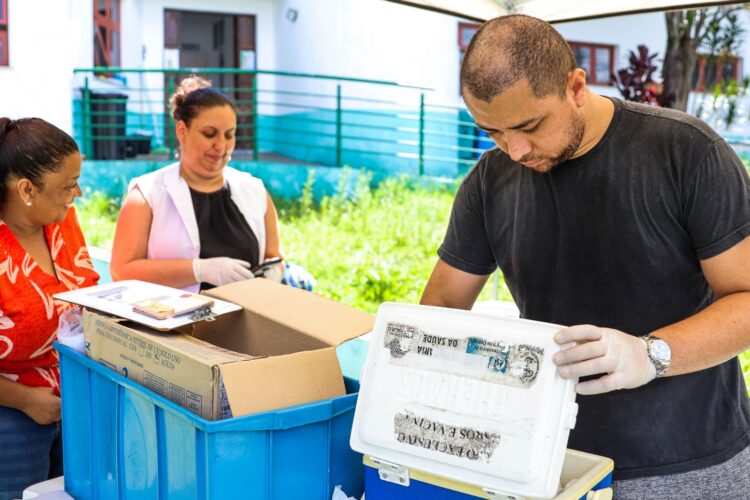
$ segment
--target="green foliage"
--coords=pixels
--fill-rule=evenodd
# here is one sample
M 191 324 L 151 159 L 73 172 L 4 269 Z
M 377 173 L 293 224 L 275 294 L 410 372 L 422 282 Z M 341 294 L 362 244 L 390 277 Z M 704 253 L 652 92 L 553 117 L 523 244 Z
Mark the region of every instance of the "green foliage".
M 739 355 L 739 358 L 742 369 L 744 375 L 746 386 L 748 389 L 748 393 L 750 396 L 750 351 L 747 351 Z
M 362 173 L 352 186 L 351 175 L 341 176 L 338 194 L 323 199 L 317 206 L 313 206 L 310 179 L 299 204 L 280 208 L 281 237 L 285 256 L 307 268 L 318 280 L 316 292 L 333 299 L 370 312 L 375 312 L 380 303 L 386 301 L 417 302 L 437 260 L 436 251 L 444 236 L 457 184 L 425 186 L 406 178 L 390 179 L 382 182 L 376 190 L 370 187 L 371 176 Z
M 87 192 L 84 197 L 76 200 L 76 210 L 78 219 L 86 239 L 87 245 L 107 249 L 111 249 L 118 212 L 120 204 L 118 199 L 108 197 L 100 192 Z

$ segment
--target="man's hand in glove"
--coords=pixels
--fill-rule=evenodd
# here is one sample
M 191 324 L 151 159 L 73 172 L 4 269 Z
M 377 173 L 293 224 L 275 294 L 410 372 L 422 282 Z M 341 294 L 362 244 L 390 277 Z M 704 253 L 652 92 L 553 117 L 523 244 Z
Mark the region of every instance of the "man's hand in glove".
M 621 389 L 636 388 L 649 382 L 655 378 L 656 370 L 648 356 L 645 342 L 639 338 L 614 329 L 597 327 L 592 325 L 578 325 L 560 330 L 555 336 L 555 341 L 559 344 L 564 345 L 573 342 L 577 343 L 562 350 L 554 355 L 553 360 L 558 366 L 558 372 L 562 378 L 575 378 L 602 374 L 600 377 L 578 383 L 575 390 L 580 394 L 599 394 Z

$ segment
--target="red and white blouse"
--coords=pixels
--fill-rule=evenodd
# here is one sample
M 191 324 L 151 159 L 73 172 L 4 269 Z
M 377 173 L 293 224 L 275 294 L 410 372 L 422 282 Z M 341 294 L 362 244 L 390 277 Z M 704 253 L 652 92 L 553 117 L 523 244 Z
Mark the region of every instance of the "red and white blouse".
M 51 387 L 59 394 L 59 370 L 57 353 L 52 344 L 55 339 L 60 314 L 72 307 L 70 304 L 52 299 L 53 294 L 95 285 L 99 279 L 89 255 L 83 235 L 78 224 L 74 208 L 70 208 L 64 221 L 43 227 L 57 276 L 46 273 L 23 248 L 6 224 L 0 220 L 0 375 L 28 386 Z

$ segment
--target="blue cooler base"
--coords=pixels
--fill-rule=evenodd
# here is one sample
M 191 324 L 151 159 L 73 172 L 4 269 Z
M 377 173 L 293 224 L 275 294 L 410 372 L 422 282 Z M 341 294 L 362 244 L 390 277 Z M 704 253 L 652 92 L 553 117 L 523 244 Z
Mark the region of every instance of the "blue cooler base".
M 377 470 L 369 466 L 365 466 L 365 496 L 366 500 L 390 499 L 397 500 L 405 499 L 414 500 L 463 500 L 481 498 L 476 496 L 444 488 L 431 484 L 411 479 L 408 488 L 402 485 L 381 480 Z
M 98 499 L 159 500 L 195 500 L 240 498 L 286 500 L 292 499 L 329 500 L 336 485 L 340 485 L 350 495 L 360 497 L 363 489 L 362 455 L 349 449 L 349 440 L 359 384 L 346 378 L 347 395 L 304 405 L 219 421 L 208 421 L 69 348 L 55 343 L 60 355 L 65 473 L 65 491 L 78 500 Z
M 398 484 L 381 480 L 377 469 L 364 465 L 365 495 L 366 500 L 472 500 L 478 498 L 490 498 L 486 495 L 475 495 L 443 487 L 427 482 L 411 479 L 408 487 Z M 611 471 L 589 491 L 599 490 L 611 487 L 612 476 Z M 578 499 L 585 500 L 587 495 L 587 491 Z

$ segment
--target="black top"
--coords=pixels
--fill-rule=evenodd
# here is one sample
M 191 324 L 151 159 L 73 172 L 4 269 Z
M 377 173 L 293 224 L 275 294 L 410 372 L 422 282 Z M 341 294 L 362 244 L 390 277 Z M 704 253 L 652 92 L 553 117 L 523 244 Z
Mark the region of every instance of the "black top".
M 523 317 L 562 325 L 589 324 L 614 328 L 640 336 L 693 315 L 716 300 L 702 273 L 699 259 L 707 259 L 729 249 L 750 234 L 750 181 L 743 165 L 725 141 L 702 122 L 683 113 L 613 100 L 616 112 L 606 133 L 597 146 L 584 156 L 567 162 L 545 175 L 519 165 L 498 149 L 486 152 L 467 176 L 457 194 L 445 240 L 437 253 L 444 262 L 469 273 L 487 275 L 499 266 Z M 579 416 L 571 435 L 568 447 L 614 458 L 616 479 L 676 473 L 702 468 L 727 460 L 750 443 L 750 404 L 737 357 L 718 366 L 688 375 L 658 379 L 639 388 L 594 396 L 578 396 Z
M 200 241 L 200 258 L 223 257 L 229 257 L 244 260 L 254 266 L 260 263 L 260 252 L 257 238 L 237 206 L 231 198 L 230 188 L 228 184 L 220 190 L 208 193 L 201 192 L 190 189 L 193 206 L 197 222 Z M 209 284 L 202 283 L 201 289 L 213 288 Z

